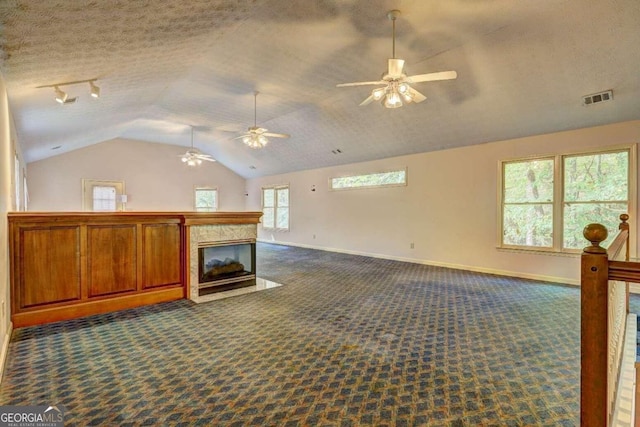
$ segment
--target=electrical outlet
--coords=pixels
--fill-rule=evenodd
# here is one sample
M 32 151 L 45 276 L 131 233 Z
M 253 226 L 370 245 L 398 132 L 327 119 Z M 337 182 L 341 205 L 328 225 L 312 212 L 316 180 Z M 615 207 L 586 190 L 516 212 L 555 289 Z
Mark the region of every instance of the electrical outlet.
M 5 301 L 2 301 L 1 306 L 1 317 L 4 318 L 5 316 Z
M 314 233 L 313 235 L 313 239 L 316 239 L 316 235 Z
M 414 243 L 412 243 L 414 242 L 410 243 L 410 249 L 414 249 Z

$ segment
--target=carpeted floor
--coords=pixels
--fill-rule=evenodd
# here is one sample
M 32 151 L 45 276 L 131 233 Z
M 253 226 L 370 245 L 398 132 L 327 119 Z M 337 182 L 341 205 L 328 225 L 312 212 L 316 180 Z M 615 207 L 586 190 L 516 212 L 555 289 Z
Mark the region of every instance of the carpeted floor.
M 386 426 L 490 426 L 576 426 L 579 419 L 579 292 L 578 288 L 349 255 L 264 244 L 258 244 L 258 275 L 285 285 L 277 288 L 198 305 L 185 300 L 14 331 L 0 394 L 0 405 L 65 405 L 67 425 L 363 426 Z

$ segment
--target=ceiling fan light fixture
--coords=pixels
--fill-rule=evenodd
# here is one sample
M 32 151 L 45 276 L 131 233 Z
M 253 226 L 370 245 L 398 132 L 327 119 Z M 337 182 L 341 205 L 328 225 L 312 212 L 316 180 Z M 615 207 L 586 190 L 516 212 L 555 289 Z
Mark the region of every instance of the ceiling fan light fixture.
M 194 167 L 202 164 L 202 161 L 205 160 L 215 162 L 215 159 L 211 158 L 211 156 L 201 153 L 198 149 L 194 148 L 193 141 L 193 126 L 191 126 L 191 148 L 186 151 L 185 153 L 180 156 L 182 162 Z
M 362 86 L 369 85 L 385 85 L 371 91 L 371 94 L 363 101 L 358 105 L 362 106 L 370 104 L 373 100 L 378 101 L 386 108 L 397 108 L 403 106 L 403 101 L 408 104 L 411 103 L 421 103 L 427 98 L 409 84 L 415 83 L 456 79 L 458 74 L 454 71 L 438 72 L 407 76 L 403 70 L 405 61 L 396 57 L 396 21 L 400 14 L 399 10 L 394 9 L 387 13 L 387 17 L 392 23 L 392 54 L 388 61 L 388 65 L 387 72 L 382 74 L 382 76 L 379 80 L 337 84 L 337 87 Z
M 384 97 L 385 93 L 385 88 L 377 88 L 372 91 L 372 96 L 374 100 L 378 101 L 382 99 Z
M 384 106 L 387 108 L 397 108 L 402 107 L 403 104 L 400 96 L 398 92 L 394 91 L 392 91 L 388 93 L 387 94 L 384 101 Z
M 250 135 L 246 135 L 242 138 L 242 142 L 251 148 L 256 149 L 262 148 L 268 144 L 268 139 L 264 135 L 258 134 L 252 134 Z

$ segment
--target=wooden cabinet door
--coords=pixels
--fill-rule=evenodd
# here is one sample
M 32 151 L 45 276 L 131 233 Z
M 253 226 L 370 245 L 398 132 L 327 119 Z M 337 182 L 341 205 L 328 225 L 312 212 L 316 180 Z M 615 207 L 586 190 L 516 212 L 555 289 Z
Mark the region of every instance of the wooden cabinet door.
M 143 226 L 143 255 L 142 272 L 143 288 L 151 288 L 166 285 L 180 283 L 181 279 L 180 268 L 180 227 L 178 224 L 149 224 Z
M 136 225 L 106 225 L 104 226 L 87 226 L 87 257 L 89 297 L 101 296 L 136 290 Z
M 80 282 L 80 228 L 77 226 L 59 227 L 25 228 L 20 230 L 19 239 L 21 271 L 20 282 L 20 308 L 26 308 L 46 304 L 77 300 L 81 298 Z

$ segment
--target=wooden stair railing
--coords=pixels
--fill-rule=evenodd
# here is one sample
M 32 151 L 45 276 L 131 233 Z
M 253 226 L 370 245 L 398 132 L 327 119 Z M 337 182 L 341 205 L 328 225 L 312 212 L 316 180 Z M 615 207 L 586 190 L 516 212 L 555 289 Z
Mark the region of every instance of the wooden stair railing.
M 624 307 L 625 325 L 629 307 L 629 282 L 640 282 L 640 263 L 629 262 L 629 234 L 628 215 L 622 214 L 620 218 L 619 232 L 607 250 L 599 245 L 607 238 L 607 230 L 602 224 L 590 224 L 586 226 L 583 233 L 585 238 L 592 244 L 584 249 L 581 258 L 581 377 L 580 422 L 582 427 L 605 427 L 609 425 L 612 414 L 612 398 L 608 387 L 610 383 L 608 376 L 610 350 L 609 346 L 611 333 L 609 322 L 610 311 L 620 309 L 620 307 L 610 307 L 609 281 L 626 282 L 626 307 Z M 624 333 L 618 340 L 624 343 Z M 617 364 L 614 375 L 619 375 Z M 624 261 L 614 260 L 622 256 Z

